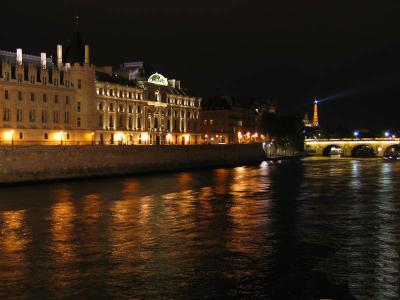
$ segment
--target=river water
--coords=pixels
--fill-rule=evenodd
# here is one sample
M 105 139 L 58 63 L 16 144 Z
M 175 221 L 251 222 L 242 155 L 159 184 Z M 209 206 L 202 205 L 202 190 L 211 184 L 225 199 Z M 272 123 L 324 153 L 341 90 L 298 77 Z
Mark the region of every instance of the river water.
M 194 299 L 200 298 L 215 299 L 227 298 L 236 299 L 314 299 L 325 298 L 348 299 L 398 299 L 400 295 L 399 259 L 400 239 L 400 162 L 388 163 L 378 159 L 346 159 L 308 158 L 303 160 L 268 163 L 251 166 L 106 179 L 98 179 L 0 188 L 0 298 L 33 298 L 44 299 L 67 298 Z

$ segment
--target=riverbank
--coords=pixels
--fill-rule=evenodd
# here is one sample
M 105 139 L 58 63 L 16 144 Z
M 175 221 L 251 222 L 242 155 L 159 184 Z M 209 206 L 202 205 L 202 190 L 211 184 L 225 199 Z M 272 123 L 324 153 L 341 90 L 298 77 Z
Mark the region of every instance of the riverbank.
M 107 146 L 57 147 L 26 147 L 22 148 L 16 147 L 0 148 L 0 184 L 10 184 L 26 182 L 34 182 L 81 178 L 157 172 L 205 168 L 262 162 L 266 158 L 261 144 L 228 144 L 226 145 L 204 145 L 176 146 L 172 145 L 158 146 Z

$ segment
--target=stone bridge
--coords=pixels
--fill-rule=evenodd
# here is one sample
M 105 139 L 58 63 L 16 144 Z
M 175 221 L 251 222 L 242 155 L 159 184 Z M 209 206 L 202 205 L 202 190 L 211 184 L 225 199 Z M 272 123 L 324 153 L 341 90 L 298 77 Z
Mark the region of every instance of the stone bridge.
M 371 154 L 368 156 L 381 157 L 391 152 L 396 152 L 400 153 L 400 138 L 345 138 L 341 139 L 305 139 L 305 149 L 308 153 L 317 155 L 318 156 L 329 156 L 332 152 L 332 150 L 336 151 L 342 156 L 348 157 L 357 156 L 364 156 L 367 154 Z

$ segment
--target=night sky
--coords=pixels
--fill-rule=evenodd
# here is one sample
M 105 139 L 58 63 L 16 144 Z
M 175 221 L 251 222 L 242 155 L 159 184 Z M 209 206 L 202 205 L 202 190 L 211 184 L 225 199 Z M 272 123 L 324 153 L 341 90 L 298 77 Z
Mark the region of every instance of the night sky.
M 320 103 L 321 126 L 335 127 L 340 125 L 352 128 L 400 128 L 400 1 L 301 1 L 252 1 L 238 0 L 168 1 L 96 0 L 54 1 L 42 0 L 38 1 L 8 1 L 2 4 L 0 40 L 2 50 L 13 50 L 19 46 L 27 53 L 38 54 L 42 51 L 55 54 L 56 44 L 64 42 L 71 34 L 75 14 L 80 16 L 80 27 L 84 38 L 92 47 L 92 59 L 96 65 L 116 65 L 128 61 L 143 61 L 168 77 L 182 80 L 183 85 L 203 96 L 223 94 L 272 98 L 277 101 L 281 112 L 302 115 L 308 110 L 311 114 L 311 98 L 316 97 L 323 98 L 337 94 L 344 94 L 340 98 Z

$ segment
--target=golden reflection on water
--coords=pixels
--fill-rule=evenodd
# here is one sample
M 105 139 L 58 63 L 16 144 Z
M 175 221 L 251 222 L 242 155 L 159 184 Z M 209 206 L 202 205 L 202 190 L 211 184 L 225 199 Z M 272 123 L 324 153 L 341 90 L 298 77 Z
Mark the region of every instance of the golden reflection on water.
M 177 182 L 178 182 L 180 189 L 187 189 L 193 178 L 193 177 L 192 173 L 184 172 L 182 172 L 178 174 Z
M 77 216 L 70 190 L 67 188 L 62 188 L 55 191 L 55 201 L 50 210 L 50 224 L 51 240 L 50 248 L 53 253 L 52 256 L 52 262 L 58 271 L 51 275 L 55 276 L 52 283 L 58 287 L 68 287 L 71 283 L 71 278 L 79 275 L 71 273 L 68 269 L 71 265 L 75 264 L 77 260 L 76 248 L 77 246 L 74 241 L 75 235 L 77 234 L 74 222 Z
M 228 191 L 228 184 L 229 170 L 221 168 L 222 169 L 215 169 L 214 172 L 214 177 L 216 181 L 215 193 L 218 194 L 222 195 L 227 193 Z
M 18 278 L 25 275 L 26 263 L 25 253 L 27 245 L 31 242 L 31 238 L 29 230 L 25 227 L 26 210 L 20 210 L 18 211 L 10 211 L 0 212 L 0 264 L 1 268 L 0 273 L 0 279 L 3 283 L 8 281 L 10 276 Z
M 150 253 L 145 250 L 147 246 L 152 244 L 153 237 L 149 223 L 149 218 L 151 215 L 154 198 L 150 196 L 138 197 L 131 196 L 124 199 L 113 201 L 110 206 L 111 218 L 107 228 L 111 259 L 115 265 L 111 273 L 115 275 L 120 274 L 126 274 L 140 272 L 140 267 L 137 263 L 138 260 L 144 260 L 149 259 Z
M 260 184 L 259 175 L 259 170 L 252 168 L 238 167 L 233 170 L 233 180 L 230 188 L 230 192 L 233 196 L 229 214 L 233 224 L 231 234 L 229 239 L 228 248 L 232 251 L 250 255 L 261 255 L 259 252 L 259 245 L 254 243 L 254 238 L 258 235 L 269 237 L 271 233 L 266 225 L 270 222 L 270 210 L 272 199 L 266 192 L 266 188 L 269 188 L 271 182 L 264 182 Z M 258 199 L 253 195 L 257 193 L 262 193 L 262 199 Z M 265 180 L 270 181 L 269 176 Z
M 99 195 L 94 194 L 91 194 L 84 196 L 82 200 L 82 208 L 80 212 L 79 211 L 80 219 L 81 221 L 87 225 L 93 225 L 101 218 L 102 214 L 101 200 L 99 196 Z M 89 226 L 88 229 L 93 229 L 93 227 Z

